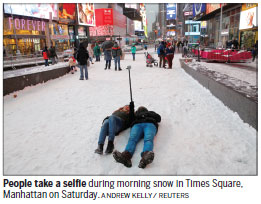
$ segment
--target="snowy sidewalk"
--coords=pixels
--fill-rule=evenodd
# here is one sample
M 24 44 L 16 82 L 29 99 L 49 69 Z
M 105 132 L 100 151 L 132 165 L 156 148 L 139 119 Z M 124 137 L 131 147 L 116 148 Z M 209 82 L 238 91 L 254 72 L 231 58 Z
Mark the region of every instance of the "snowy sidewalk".
M 16 99 L 11 95 L 4 96 L 4 175 L 256 175 L 256 152 L 257 132 L 251 127 L 240 119 L 238 115 L 229 109 L 183 70 L 180 66 L 178 55 L 175 55 L 173 69 L 147 68 L 144 55 L 137 55 L 134 63 L 131 55 L 125 55 L 125 60 L 121 61 L 123 71 L 114 71 L 114 61 L 111 70 L 104 70 L 105 61 L 97 62 L 89 68 L 89 80 L 79 81 L 79 72 L 73 75 L 69 74 L 45 83 L 30 87 L 18 92 Z M 111 155 L 98 155 L 94 153 L 97 143 L 101 124 L 105 116 L 110 115 L 114 110 L 130 101 L 127 65 L 132 65 L 131 73 L 133 96 L 136 108 L 142 105 L 160 114 L 162 119 L 154 144 L 155 160 L 145 169 L 138 168 L 143 141 L 138 144 L 132 160 L 133 168 L 127 168 L 116 162 Z M 115 149 L 123 151 L 127 142 L 130 130 L 128 129 L 115 138 Z

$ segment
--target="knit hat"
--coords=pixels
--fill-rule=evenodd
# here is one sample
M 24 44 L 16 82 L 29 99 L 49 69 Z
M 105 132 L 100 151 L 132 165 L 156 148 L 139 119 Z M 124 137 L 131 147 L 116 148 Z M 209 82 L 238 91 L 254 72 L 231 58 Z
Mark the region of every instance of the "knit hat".
M 149 110 L 143 106 L 141 106 L 137 109 L 136 114 L 139 114 L 143 112 L 147 112 Z

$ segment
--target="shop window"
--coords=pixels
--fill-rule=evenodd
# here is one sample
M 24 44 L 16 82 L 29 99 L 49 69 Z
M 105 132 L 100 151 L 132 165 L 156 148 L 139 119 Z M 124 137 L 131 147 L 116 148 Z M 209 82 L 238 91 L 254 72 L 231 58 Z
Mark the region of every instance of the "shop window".
M 229 27 L 230 22 L 230 18 L 228 17 L 227 17 L 223 19 L 222 25 L 222 29 L 228 29 Z
M 234 16 L 230 16 L 230 27 L 234 27 Z

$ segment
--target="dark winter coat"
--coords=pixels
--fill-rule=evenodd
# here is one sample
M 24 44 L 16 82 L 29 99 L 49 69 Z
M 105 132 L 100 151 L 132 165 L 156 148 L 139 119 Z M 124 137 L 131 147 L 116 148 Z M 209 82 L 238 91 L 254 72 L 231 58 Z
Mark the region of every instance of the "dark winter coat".
M 164 57 L 165 53 L 165 48 L 164 44 L 161 44 L 158 49 L 158 55 L 163 55 Z
M 166 52 L 167 56 L 169 54 L 174 54 L 174 49 L 171 45 L 170 47 L 166 48 Z
M 153 123 L 156 127 L 158 130 L 158 124 L 161 120 L 161 116 L 153 111 L 143 111 L 145 112 L 137 113 L 135 114 L 135 118 L 133 122 L 132 122 L 130 126 L 132 127 L 134 125 L 140 123 Z
M 114 45 L 114 47 L 112 49 L 112 54 L 113 58 L 118 57 L 116 56 L 121 56 L 122 55 L 122 51 L 120 47 L 118 45 Z
M 104 52 L 105 60 L 112 60 L 112 50 L 110 49 L 105 49 Z
M 48 57 L 52 58 L 57 57 L 57 55 L 55 51 L 55 48 L 53 47 L 52 46 L 49 50 L 49 52 L 50 56 Z
M 94 52 L 94 56 L 100 56 L 101 52 L 100 47 L 97 45 L 96 45 L 93 50 Z
M 80 66 L 81 65 L 87 65 L 87 61 L 89 57 L 88 51 L 84 48 L 86 47 L 81 46 L 80 47 L 76 54 L 75 55 L 77 60 Z

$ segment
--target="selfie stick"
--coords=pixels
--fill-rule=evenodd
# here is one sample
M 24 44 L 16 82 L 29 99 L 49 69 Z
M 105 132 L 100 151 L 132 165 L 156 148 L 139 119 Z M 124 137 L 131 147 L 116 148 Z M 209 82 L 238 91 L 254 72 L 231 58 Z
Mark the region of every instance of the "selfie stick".
M 131 65 L 127 66 L 126 70 L 127 68 L 129 72 L 129 80 L 130 88 L 130 92 L 131 102 L 133 102 L 132 98 L 132 94 L 131 81 L 130 72 L 131 66 L 129 66 Z

